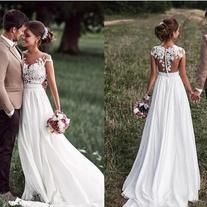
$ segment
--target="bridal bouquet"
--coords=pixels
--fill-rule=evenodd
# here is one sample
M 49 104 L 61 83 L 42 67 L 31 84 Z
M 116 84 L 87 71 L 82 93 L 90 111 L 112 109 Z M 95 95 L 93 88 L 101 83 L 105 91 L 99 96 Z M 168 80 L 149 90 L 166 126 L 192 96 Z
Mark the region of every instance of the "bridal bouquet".
M 146 118 L 150 107 L 150 97 L 149 95 L 145 95 L 143 99 L 140 101 L 136 101 L 133 108 L 133 111 L 136 116 L 140 118 Z
M 58 113 L 55 113 L 52 117 L 47 120 L 47 127 L 49 131 L 49 132 L 54 133 L 60 134 L 64 133 L 66 129 L 70 126 L 70 120 L 65 114 L 61 112 L 56 112 Z

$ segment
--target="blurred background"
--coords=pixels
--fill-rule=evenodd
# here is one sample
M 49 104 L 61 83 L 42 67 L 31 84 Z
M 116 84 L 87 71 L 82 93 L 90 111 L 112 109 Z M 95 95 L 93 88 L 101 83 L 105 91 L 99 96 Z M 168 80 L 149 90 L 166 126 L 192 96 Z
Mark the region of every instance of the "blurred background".
M 180 25 L 181 34 L 177 44 L 185 49 L 187 58 L 187 73 L 193 88 L 195 85 L 195 78 L 200 56 L 200 48 L 202 36 L 207 33 L 207 24 L 206 17 L 207 1 L 138 1 L 114 1 L 104 3 L 104 15 L 105 19 L 104 24 L 105 80 L 105 106 L 105 126 L 104 130 L 105 142 L 104 152 L 105 170 L 106 207 L 121 207 L 127 201 L 121 195 L 121 191 L 123 183 L 130 171 L 137 154 L 145 121 L 144 119 L 137 119 L 132 112 L 132 107 L 134 102 L 143 98 L 145 92 L 150 70 L 150 52 L 153 46 L 161 44 L 154 34 L 154 27 L 160 23 L 165 18 L 174 16 L 177 19 Z M 206 125 L 207 121 L 207 100 L 204 92 L 200 104 L 191 104 L 192 115 L 195 133 L 199 164 L 202 179 L 199 202 L 189 205 L 195 207 L 207 207 L 207 129 Z
M 134 16 L 143 14 L 158 13 L 164 12 L 172 8 L 178 8 L 199 9 L 203 10 L 207 9 L 207 1 L 107 1 L 109 2 L 104 2 L 104 12 L 105 16 L 109 17 L 110 15 L 114 16 L 119 14 L 121 15 L 125 15 Z
M 40 1 L 36 2 L 32 1 L 28 2 L 24 1 L 16 2 L 14 1 L 6 2 L 0 1 L 0 10 L 1 32 L 2 30 L 2 18 L 4 13 L 9 9 L 18 9 L 25 13 L 31 20 L 40 20 L 54 33 L 55 39 L 51 45 L 45 45 L 43 49 L 47 52 L 51 54 L 53 58 L 58 88 L 63 112 L 67 114 L 71 119 L 71 125 L 65 134 L 69 141 L 77 148 L 98 167 L 103 171 L 103 133 L 104 111 L 103 101 L 104 97 L 103 89 L 104 83 L 104 79 L 103 75 L 104 69 L 104 52 L 103 48 L 104 44 L 103 33 L 103 5 L 99 2 L 75 2 L 77 1 L 65 2 Z M 16 145 L 13 155 L 11 171 L 11 183 L 12 191 L 21 196 L 24 185 L 24 179 L 19 159 L 17 147 Z M 6 205 L 0 201 L 0 206 Z M 48 93 L 51 98 L 49 90 Z

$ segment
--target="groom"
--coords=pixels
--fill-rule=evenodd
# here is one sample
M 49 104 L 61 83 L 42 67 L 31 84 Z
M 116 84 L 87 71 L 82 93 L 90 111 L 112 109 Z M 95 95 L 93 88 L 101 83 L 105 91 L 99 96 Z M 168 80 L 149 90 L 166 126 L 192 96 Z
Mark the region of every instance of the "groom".
M 14 198 L 10 191 L 9 184 L 9 177 L 11 158 L 16 136 L 18 132 L 19 124 L 19 109 L 21 108 L 22 100 L 23 89 L 22 70 L 22 66 L 21 53 L 16 46 L 16 42 L 21 38 L 24 33 L 25 28 L 25 24 L 28 20 L 25 14 L 17 10 L 9 10 L 4 14 L 3 19 L 3 25 L 4 31 L 0 38 L 0 197 L 6 200 L 13 200 Z
M 192 95 L 192 100 L 194 101 L 198 101 L 200 100 L 200 96 L 204 89 L 207 97 L 207 35 L 204 35 L 202 41 L 200 55 L 200 63 L 197 71 L 196 86 L 194 93 L 194 95 Z

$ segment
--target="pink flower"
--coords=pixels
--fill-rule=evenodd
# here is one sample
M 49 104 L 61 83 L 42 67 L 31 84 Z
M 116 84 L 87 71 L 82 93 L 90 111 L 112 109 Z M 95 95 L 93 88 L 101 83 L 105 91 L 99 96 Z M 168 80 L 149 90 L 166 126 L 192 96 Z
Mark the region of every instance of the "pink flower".
M 49 132 L 53 133 L 57 133 L 59 134 L 64 133 L 66 129 L 70 126 L 70 120 L 64 113 L 61 112 L 54 114 L 52 117 L 47 120 L 47 127 L 49 131 Z

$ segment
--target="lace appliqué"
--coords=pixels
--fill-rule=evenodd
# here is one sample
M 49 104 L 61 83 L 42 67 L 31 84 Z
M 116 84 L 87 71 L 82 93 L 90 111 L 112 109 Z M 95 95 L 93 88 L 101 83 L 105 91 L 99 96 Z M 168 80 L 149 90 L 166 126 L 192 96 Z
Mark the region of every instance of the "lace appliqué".
M 171 70 L 172 62 L 176 59 L 182 58 L 185 53 L 185 50 L 182 48 L 175 45 L 174 46 L 167 48 L 162 47 L 164 46 L 157 46 L 153 47 L 151 51 L 151 55 L 157 59 L 162 66 L 163 70 L 163 71 L 170 72 Z
M 42 84 L 43 82 L 46 78 L 46 76 L 45 63 L 49 61 L 50 62 L 52 61 L 51 56 L 46 57 L 45 55 L 44 57 L 38 58 L 35 62 L 31 64 L 26 64 L 28 63 L 24 62 L 23 71 L 23 78 L 24 84 Z

